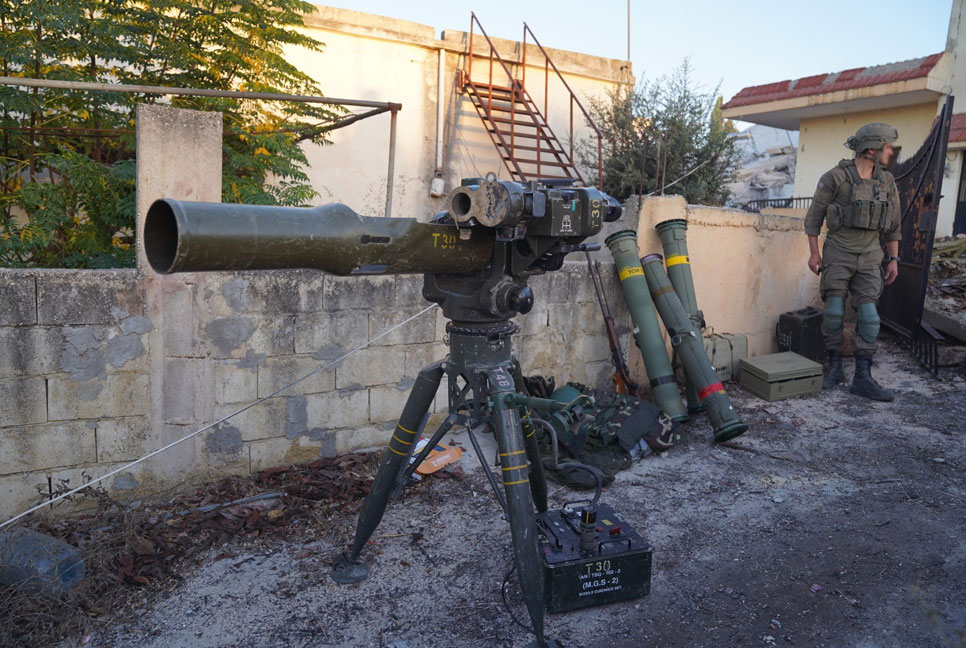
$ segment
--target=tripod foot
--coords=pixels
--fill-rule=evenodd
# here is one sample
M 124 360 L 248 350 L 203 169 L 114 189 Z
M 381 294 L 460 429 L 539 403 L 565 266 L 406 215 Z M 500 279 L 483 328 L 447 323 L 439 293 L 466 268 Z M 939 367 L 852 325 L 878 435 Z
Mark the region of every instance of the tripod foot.
M 336 562 L 330 573 L 333 580 L 340 584 L 351 584 L 359 582 L 366 579 L 369 574 L 369 567 L 365 564 L 357 560 L 353 560 L 343 553 Z

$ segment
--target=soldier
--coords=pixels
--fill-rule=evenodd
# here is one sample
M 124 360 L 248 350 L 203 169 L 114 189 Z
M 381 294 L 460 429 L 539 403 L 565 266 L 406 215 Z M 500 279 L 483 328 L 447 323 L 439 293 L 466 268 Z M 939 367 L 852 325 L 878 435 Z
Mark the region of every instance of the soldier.
M 891 285 L 898 276 L 898 243 L 901 238 L 899 196 L 893 176 L 886 169 L 894 152 L 892 145 L 898 138 L 897 129 L 884 123 L 872 123 L 861 127 L 844 145 L 855 152 L 854 159 L 843 159 L 820 179 L 811 205 L 805 217 L 805 228 L 810 247 L 809 269 L 821 277 L 820 287 L 825 309 L 822 327 L 828 361 L 822 387 L 828 389 L 845 382 L 841 353 L 846 295 L 851 292 L 853 306 L 858 314 L 852 345 L 855 357 L 855 372 L 850 392 L 876 401 L 892 401 L 896 394 L 879 385 L 870 374 L 880 324 L 876 305 L 884 285 Z M 828 233 L 821 255 L 818 246 L 818 238 L 824 221 Z M 883 253 L 880 242 L 880 235 L 885 244 L 888 261 L 884 274 L 882 269 Z

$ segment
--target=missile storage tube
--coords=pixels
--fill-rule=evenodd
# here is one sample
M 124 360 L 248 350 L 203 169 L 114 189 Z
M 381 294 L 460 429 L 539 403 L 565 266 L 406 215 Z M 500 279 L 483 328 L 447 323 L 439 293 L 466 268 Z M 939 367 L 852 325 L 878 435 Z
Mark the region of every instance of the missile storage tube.
M 682 359 L 688 376 L 698 391 L 698 395 L 713 426 L 714 441 L 724 442 L 741 434 L 747 430 L 747 425 L 740 420 L 706 354 L 699 334 L 688 316 L 667 275 L 661 255 L 653 254 L 642 258 L 645 276 L 652 298 L 670 336 L 672 345 Z
M 623 230 L 610 235 L 605 241 L 613 256 L 618 276 L 631 316 L 634 327 L 634 338 L 643 358 L 652 393 L 657 404 L 673 420 L 680 422 L 687 421 L 689 417 L 682 403 L 658 320 L 639 259 L 636 232 L 632 230 Z
M 696 329 L 701 332 L 705 325 L 703 313 L 698 309 L 686 239 L 687 221 L 683 219 L 670 219 L 657 224 L 655 228 L 662 242 L 667 272 L 672 285 Z M 695 413 L 703 410 L 697 391 L 690 379 L 686 379 L 685 388 L 689 412 Z

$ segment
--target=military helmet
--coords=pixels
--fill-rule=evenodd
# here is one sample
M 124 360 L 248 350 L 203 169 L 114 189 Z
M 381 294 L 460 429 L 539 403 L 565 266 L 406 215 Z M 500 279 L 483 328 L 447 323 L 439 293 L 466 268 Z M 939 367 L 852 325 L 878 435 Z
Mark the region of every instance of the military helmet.
M 892 126 L 885 123 L 875 122 L 863 126 L 858 129 L 854 135 L 849 137 L 845 143 L 846 147 L 854 151 L 863 151 L 867 149 L 881 149 L 887 143 L 894 143 L 898 138 L 898 134 L 897 129 Z

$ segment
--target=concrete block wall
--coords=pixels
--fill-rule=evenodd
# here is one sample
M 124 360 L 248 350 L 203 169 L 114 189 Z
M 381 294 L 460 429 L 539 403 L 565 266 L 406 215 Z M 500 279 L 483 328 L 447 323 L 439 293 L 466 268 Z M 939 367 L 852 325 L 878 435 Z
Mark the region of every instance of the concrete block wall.
M 72 486 L 81 483 L 83 471 L 94 477 L 109 467 L 140 456 L 149 406 L 147 364 L 151 323 L 143 314 L 143 304 L 135 271 L 54 271 L 0 270 L 0 479 L 0 512 L 11 513 L 43 500 L 67 478 Z M 121 490 L 129 483 L 123 478 L 116 482 Z
M 422 276 L 338 278 L 311 271 L 201 273 L 148 280 L 132 271 L 2 271 L 0 281 L 6 299 L 0 324 L 0 515 L 10 515 L 47 498 L 60 485 L 75 487 L 269 395 L 269 399 L 178 446 L 106 481 L 104 487 L 123 496 L 228 474 L 240 474 L 387 443 L 418 370 L 445 355 L 445 319 L 437 308 L 283 393 L 274 395 L 281 387 L 335 360 L 429 305 L 421 298 Z M 517 319 L 521 329 L 513 344 L 526 372 L 604 386 L 610 373 L 609 350 L 586 265 L 570 262 L 560 271 L 532 280 L 537 302 L 533 312 Z M 628 325 L 611 264 L 603 267 L 605 286 L 627 344 Z M 446 411 L 445 381 L 433 407 L 434 414 Z M 164 317 L 145 311 L 144 302 L 159 302 Z M 152 402 L 152 386 L 160 386 L 160 401 Z

